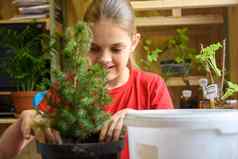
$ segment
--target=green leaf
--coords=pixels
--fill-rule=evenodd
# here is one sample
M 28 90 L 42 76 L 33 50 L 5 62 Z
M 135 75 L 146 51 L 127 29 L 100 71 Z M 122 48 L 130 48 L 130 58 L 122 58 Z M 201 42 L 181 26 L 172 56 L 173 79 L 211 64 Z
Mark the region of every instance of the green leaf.
M 238 84 L 233 83 L 229 81 L 227 81 L 228 86 L 225 93 L 222 97 L 221 99 L 224 100 L 238 92 Z
M 221 48 L 222 48 L 222 45 L 218 42 L 219 43 L 215 43 L 210 45 L 205 48 L 202 49 L 200 55 L 197 55 L 196 58 L 199 63 L 203 64 L 203 66 L 207 66 L 208 63 L 209 69 L 210 67 L 213 72 L 214 72 L 216 76 L 220 77 L 221 76 L 221 72 L 216 63 L 216 56 L 215 56 L 217 51 Z
M 152 43 L 152 41 L 147 39 L 144 41 L 146 43 L 144 44 L 150 46 Z
M 158 59 L 159 54 L 163 51 L 158 48 L 154 50 L 148 55 L 147 54 L 147 58 L 149 62 L 156 62 Z

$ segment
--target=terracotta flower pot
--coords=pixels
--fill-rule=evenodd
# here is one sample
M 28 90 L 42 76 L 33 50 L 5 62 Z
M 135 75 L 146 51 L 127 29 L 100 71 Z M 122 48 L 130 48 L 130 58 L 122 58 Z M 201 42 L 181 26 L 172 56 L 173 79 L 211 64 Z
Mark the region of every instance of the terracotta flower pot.
M 19 114 L 24 110 L 34 109 L 33 108 L 32 103 L 32 100 L 36 92 L 34 91 L 19 91 L 15 92 L 12 92 L 11 97 L 11 98 L 16 110 L 16 113 Z
M 119 159 L 120 157 L 120 151 L 122 150 L 124 141 L 122 140 L 120 141 L 113 142 L 107 143 L 94 143 L 74 144 L 61 144 L 63 145 L 49 144 L 37 143 L 37 148 L 42 157 L 42 159 Z

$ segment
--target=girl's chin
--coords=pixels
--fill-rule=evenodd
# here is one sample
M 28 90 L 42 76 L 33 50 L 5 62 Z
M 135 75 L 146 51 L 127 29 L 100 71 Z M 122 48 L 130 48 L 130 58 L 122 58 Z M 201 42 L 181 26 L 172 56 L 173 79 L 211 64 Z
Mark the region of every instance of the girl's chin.
M 108 69 L 110 70 L 106 70 L 108 71 L 107 74 L 107 80 L 109 81 L 113 80 L 118 76 L 116 71 L 114 70 L 116 69 Z
M 114 74 L 110 74 L 110 72 L 107 76 L 107 80 L 110 81 L 112 81 L 116 79 L 117 77 L 118 76 Z

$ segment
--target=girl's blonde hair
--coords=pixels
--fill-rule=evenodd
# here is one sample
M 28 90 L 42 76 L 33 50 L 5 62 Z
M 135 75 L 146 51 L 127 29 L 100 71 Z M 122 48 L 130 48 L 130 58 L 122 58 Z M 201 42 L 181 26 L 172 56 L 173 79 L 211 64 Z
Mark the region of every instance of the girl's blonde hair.
M 108 19 L 112 21 L 113 23 L 117 24 L 124 29 L 125 29 L 129 32 L 128 33 L 132 35 L 132 34 L 136 33 L 136 29 L 134 19 L 134 12 L 129 0 L 92 0 L 92 1 L 85 14 L 84 19 L 87 22 L 91 23 L 95 23 L 103 19 Z
M 136 26 L 134 20 L 135 19 L 134 12 L 129 0 L 92 0 L 92 1 L 87 10 L 84 17 L 84 20 L 89 23 L 95 23 L 103 19 L 107 19 L 112 21 L 113 23 L 117 24 L 122 28 L 126 30 L 131 37 L 132 37 L 132 35 L 136 33 Z M 128 64 L 130 68 L 133 65 L 132 54 L 131 55 L 131 56 Z

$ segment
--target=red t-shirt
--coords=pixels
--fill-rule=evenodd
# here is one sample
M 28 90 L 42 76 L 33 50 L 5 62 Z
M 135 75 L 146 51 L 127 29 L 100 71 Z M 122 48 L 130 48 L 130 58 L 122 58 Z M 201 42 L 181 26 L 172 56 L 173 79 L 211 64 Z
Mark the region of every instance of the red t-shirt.
M 146 72 L 143 72 L 136 69 L 131 69 L 129 80 L 123 85 L 114 89 L 110 90 L 110 94 L 112 97 L 112 104 L 111 104 L 106 107 L 106 111 L 111 113 L 112 114 L 116 113 L 116 112 L 126 108 L 130 108 L 138 110 L 153 109 L 168 109 L 173 108 L 173 105 L 167 88 L 164 81 L 163 81 L 161 77 L 155 74 Z M 129 159 L 128 140 L 127 136 L 125 139 L 125 144 L 124 148 L 121 153 L 121 159 Z

